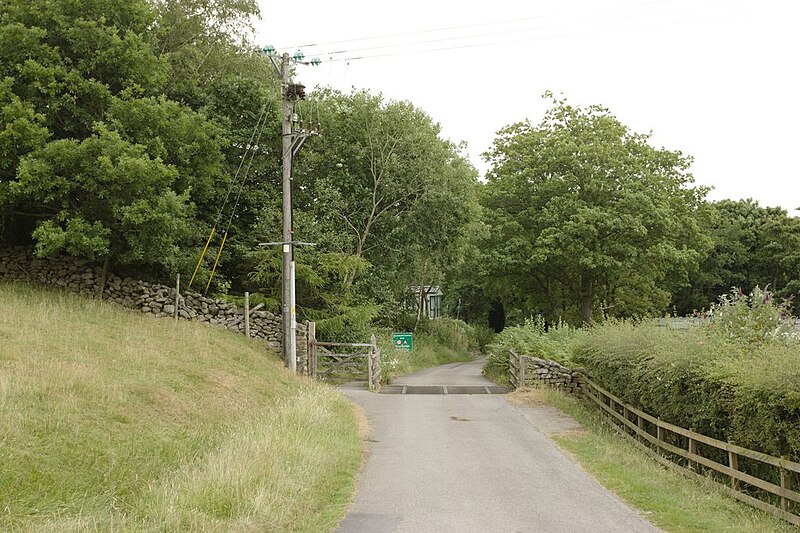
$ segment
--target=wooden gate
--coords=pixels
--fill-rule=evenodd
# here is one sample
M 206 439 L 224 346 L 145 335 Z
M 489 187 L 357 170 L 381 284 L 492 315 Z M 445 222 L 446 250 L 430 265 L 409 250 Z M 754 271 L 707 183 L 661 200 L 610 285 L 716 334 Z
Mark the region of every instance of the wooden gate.
M 375 391 L 379 390 L 381 382 L 381 369 L 380 350 L 377 345 L 376 336 L 372 335 L 369 343 L 349 343 L 319 342 L 315 337 L 315 327 L 310 323 L 308 338 L 309 346 L 309 373 L 312 378 L 335 381 L 366 379 L 370 390 Z

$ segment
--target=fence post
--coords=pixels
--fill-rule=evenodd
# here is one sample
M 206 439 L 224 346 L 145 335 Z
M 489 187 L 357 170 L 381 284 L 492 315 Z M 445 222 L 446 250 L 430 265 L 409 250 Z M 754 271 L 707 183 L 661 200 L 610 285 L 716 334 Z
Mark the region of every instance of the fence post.
M 780 484 L 781 488 L 789 490 L 791 489 L 790 477 L 786 469 L 780 466 Z M 789 500 L 781 495 L 781 510 L 788 512 L 789 508 Z M 785 456 L 781 456 L 781 459 L 785 460 L 789 459 Z
M 376 343 L 375 348 L 375 363 L 376 385 L 376 391 L 379 391 L 381 387 L 382 375 L 382 370 L 381 353 L 380 349 Z
M 509 350 L 509 376 L 510 384 L 514 390 L 519 387 L 518 371 L 519 365 L 519 357 L 513 350 Z
M 637 414 L 637 425 L 641 433 L 645 432 L 644 420 L 645 419 Z M 645 443 L 646 441 L 645 437 L 643 435 L 639 434 L 638 438 L 640 442 Z
M 697 455 L 697 441 L 691 437 L 688 437 L 688 453 L 691 454 Z M 698 472 L 699 470 L 697 462 L 689 458 L 689 466 L 692 471 Z M 690 428 L 690 432 L 694 430 Z
M 376 342 L 377 344 L 376 338 L 373 333 L 370 338 L 370 344 L 371 344 L 367 360 L 368 372 L 368 384 L 369 390 L 373 391 L 376 390 L 375 362 Z
M 250 339 L 250 313 L 249 296 L 249 292 L 245 292 L 244 299 L 244 332 L 246 337 Z
M 738 471 L 738 455 L 734 452 L 728 449 L 728 453 L 729 467 L 733 470 Z M 739 490 L 739 480 L 733 476 L 730 476 L 730 485 L 733 490 Z
M 309 320 L 307 330 L 308 358 L 309 360 L 308 365 L 309 369 L 309 373 L 312 378 L 316 379 L 317 375 L 317 356 L 315 332 L 315 322 Z
M 528 356 L 520 355 L 519 358 L 518 383 L 517 388 L 524 388 L 526 385 L 526 368 L 528 360 Z
M 661 425 L 660 424 L 661 420 L 659 417 L 657 427 L 657 441 L 656 446 L 658 451 L 660 452 L 661 448 L 661 447 L 660 443 L 663 442 L 663 429 Z
M 179 312 L 180 290 L 180 275 L 178 272 L 176 275 L 176 284 L 175 303 L 174 318 L 176 322 L 179 317 Z

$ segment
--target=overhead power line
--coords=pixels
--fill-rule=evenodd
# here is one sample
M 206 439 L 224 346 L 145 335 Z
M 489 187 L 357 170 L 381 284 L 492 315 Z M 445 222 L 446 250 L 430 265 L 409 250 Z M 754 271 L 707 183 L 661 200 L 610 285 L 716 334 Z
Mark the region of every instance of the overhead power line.
M 320 54 L 329 62 L 346 62 L 369 59 L 408 55 L 413 55 L 453 50 L 497 46 L 502 45 L 523 43 L 569 37 L 598 35 L 613 32 L 654 28 L 685 24 L 688 20 L 674 20 L 652 24 L 639 24 L 635 26 L 615 26 L 592 31 L 576 32 L 565 32 L 554 34 L 533 36 L 525 38 L 483 41 L 450 46 L 434 47 L 424 47 L 420 49 L 406 49 L 373 54 L 358 55 L 343 57 L 333 57 L 334 53 Z M 376 51 L 389 48 L 398 48 L 405 45 L 401 44 L 384 47 L 377 47 L 346 51 L 337 51 L 334 55 L 341 56 L 350 53 L 361 51 Z M 712 17 L 704 19 L 694 19 L 688 22 L 696 23 L 709 22 L 732 19 L 732 15 L 727 17 Z M 430 44 L 446 40 L 436 40 L 425 43 Z
M 485 32 L 460 35 L 439 37 L 423 41 L 409 40 L 398 41 L 394 44 L 378 44 L 356 48 L 350 48 L 343 50 L 320 50 L 320 48 L 338 44 L 357 43 L 386 40 L 401 37 L 412 37 L 420 35 L 442 33 L 473 28 L 498 27 L 511 24 L 518 24 L 538 20 L 544 20 L 562 17 L 569 17 L 571 22 L 574 18 L 574 13 L 557 13 L 555 14 L 539 15 L 509 19 L 491 22 L 484 22 L 401 32 L 386 34 L 376 34 L 369 36 L 279 47 L 279 49 L 288 50 L 303 49 L 307 54 L 329 56 L 356 52 L 386 49 L 395 46 L 442 42 L 464 39 L 486 37 L 504 34 L 545 29 L 547 27 L 539 26 L 524 28 L 515 28 L 495 29 Z M 647 0 L 649 1 L 601 7 L 582 11 L 583 20 L 591 20 L 594 15 L 610 12 L 620 11 L 629 12 L 634 9 L 646 8 L 655 5 L 674 6 L 674 0 Z M 722 6 L 727 6 L 725 1 L 709 3 L 698 2 L 691 5 L 692 9 Z

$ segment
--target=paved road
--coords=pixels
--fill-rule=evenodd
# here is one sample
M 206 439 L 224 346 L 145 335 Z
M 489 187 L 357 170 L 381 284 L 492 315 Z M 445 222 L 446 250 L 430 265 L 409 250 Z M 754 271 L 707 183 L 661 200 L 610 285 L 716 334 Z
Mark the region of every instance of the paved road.
M 358 491 L 354 504 L 338 531 L 342 533 L 413 532 L 548 532 L 658 532 L 633 510 L 599 485 L 568 458 L 546 435 L 579 428 L 573 420 L 548 407 L 531 407 L 512 404 L 502 395 L 391 395 L 375 394 L 353 388 L 345 388 L 345 393 L 366 410 L 373 432 L 369 458 L 358 482 Z M 480 374 L 481 362 L 453 364 L 427 370 L 395 382 L 411 385 L 465 385 L 488 384 Z

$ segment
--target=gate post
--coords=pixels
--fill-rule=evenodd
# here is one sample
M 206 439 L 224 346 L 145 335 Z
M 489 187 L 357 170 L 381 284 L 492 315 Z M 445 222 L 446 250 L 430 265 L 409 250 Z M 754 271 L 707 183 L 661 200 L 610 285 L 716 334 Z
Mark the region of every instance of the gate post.
M 368 389 L 375 392 L 380 386 L 380 366 L 379 351 L 377 347 L 377 341 L 376 336 L 372 333 L 370 340 L 370 344 L 369 353 L 367 358 L 368 382 Z
M 317 350 L 315 332 L 315 322 L 309 321 L 307 324 L 307 372 L 311 378 L 316 379 L 317 375 Z

